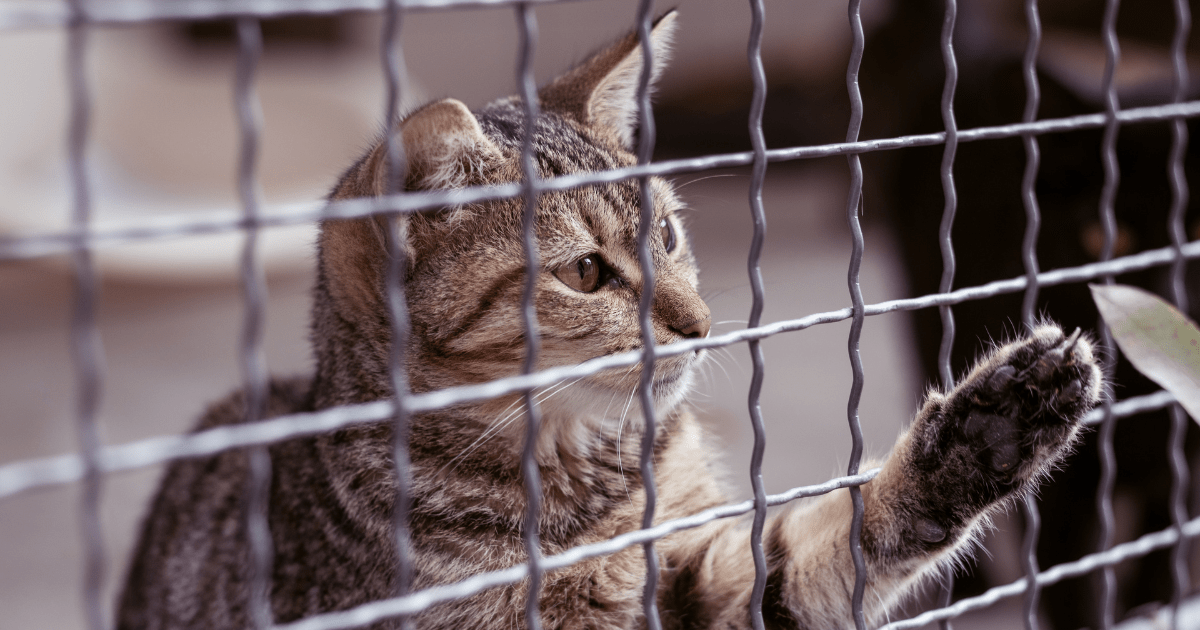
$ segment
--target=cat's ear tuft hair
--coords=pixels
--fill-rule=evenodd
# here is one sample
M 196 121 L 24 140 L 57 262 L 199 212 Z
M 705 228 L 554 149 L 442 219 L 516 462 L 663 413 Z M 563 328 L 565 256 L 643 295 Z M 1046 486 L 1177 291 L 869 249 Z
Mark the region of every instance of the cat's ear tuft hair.
M 563 114 L 603 135 L 610 135 L 627 150 L 633 151 L 639 111 L 637 96 L 643 65 L 643 52 L 637 33 L 633 32 L 593 55 L 581 64 L 554 80 L 540 91 L 539 96 L 543 109 Z M 654 23 L 651 30 L 652 67 L 650 76 L 651 86 L 659 78 L 669 59 L 670 49 L 677 25 L 677 12 L 673 9 L 660 16 Z

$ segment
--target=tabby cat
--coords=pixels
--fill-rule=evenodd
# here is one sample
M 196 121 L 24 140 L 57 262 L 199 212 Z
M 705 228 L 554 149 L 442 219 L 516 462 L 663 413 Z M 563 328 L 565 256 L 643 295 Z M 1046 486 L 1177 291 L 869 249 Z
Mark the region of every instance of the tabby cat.
M 1102 380 L 1088 340 L 1047 323 L 1022 340 L 996 348 L 951 392 L 932 392 L 873 480 L 862 488 L 866 508 L 861 541 L 867 572 L 866 617 L 877 621 L 924 576 L 957 557 L 993 511 L 1032 488 L 1074 441 L 1081 417 L 1097 403 Z M 393 596 L 398 578 L 392 521 L 396 488 L 390 423 L 378 423 L 273 445 L 269 521 L 275 556 L 270 599 L 277 623 Z M 408 379 L 416 393 L 518 373 L 525 353 L 520 305 L 525 277 L 520 198 L 410 215 L 401 230 L 412 335 L 406 349 Z M 526 505 L 519 462 L 524 440 L 522 398 L 515 394 L 417 415 L 411 419 L 412 559 L 416 589 L 526 562 L 521 531 Z M 247 628 L 249 556 L 241 502 L 249 468 L 244 452 L 227 452 L 208 459 L 177 462 L 170 468 L 151 508 L 120 604 L 121 629 Z M 639 348 L 638 302 L 642 283 L 636 247 L 640 200 L 636 181 L 543 193 L 535 222 L 540 262 L 535 301 L 542 342 L 541 368 Z M 536 448 L 543 489 L 539 528 L 543 555 L 639 529 L 645 500 L 637 461 L 644 427 L 634 395 L 640 374 L 634 369 L 608 371 L 542 394 L 543 425 Z M 310 379 L 272 383 L 268 416 L 388 399 L 391 330 L 385 297 L 386 221 L 371 217 L 322 222 L 313 315 L 316 374 Z M 642 55 L 636 36 L 628 35 L 542 88 L 533 144 L 541 178 L 634 165 L 636 97 Z M 853 628 L 849 588 L 855 581 L 848 542 L 852 504 L 844 489 L 770 515 L 764 536 L 769 572 L 763 613 L 769 627 Z M 507 98 L 472 112 L 453 98 L 434 102 L 408 115 L 397 127 L 407 154 L 406 189 L 415 190 L 519 181 L 525 109 L 517 98 Z M 665 628 L 749 628 L 749 598 L 754 575 L 746 521 L 726 519 L 660 539 L 659 608 Z M 728 501 L 709 464 L 716 460 L 688 402 L 703 351 L 658 360 L 652 394 L 659 422 L 654 441 L 659 521 L 685 516 Z M 643 628 L 644 554 L 636 547 L 549 572 L 539 591 L 542 624 L 548 628 Z M 711 314 L 697 292 L 697 269 L 677 213 L 684 206 L 667 182 L 653 178 L 655 291 L 652 321 L 658 344 L 708 335 Z M 418 628 L 521 628 L 528 583 L 516 583 L 432 607 L 412 619 Z M 387 180 L 386 142 L 380 141 L 337 183 L 332 199 L 380 196 Z M 240 422 L 245 400 L 238 393 L 209 409 L 200 428 Z M 661 71 L 677 17 L 671 12 L 656 20 L 652 34 L 655 76 Z

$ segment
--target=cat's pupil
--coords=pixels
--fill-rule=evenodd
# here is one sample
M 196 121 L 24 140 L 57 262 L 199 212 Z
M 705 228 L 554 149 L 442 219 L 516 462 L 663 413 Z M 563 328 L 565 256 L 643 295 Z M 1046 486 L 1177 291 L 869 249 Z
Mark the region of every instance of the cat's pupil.
M 554 271 L 554 275 L 565 284 L 577 291 L 588 293 L 595 291 L 600 286 L 601 274 L 601 265 L 597 255 L 590 254 L 573 263 L 567 264 Z
M 675 247 L 675 235 L 672 227 L 669 221 L 665 218 L 660 221 L 660 231 L 665 250 L 669 253 L 673 251 Z
M 579 278 L 584 291 L 591 291 L 596 287 L 599 274 L 599 267 L 590 255 L 581 259 L 577 264 Z

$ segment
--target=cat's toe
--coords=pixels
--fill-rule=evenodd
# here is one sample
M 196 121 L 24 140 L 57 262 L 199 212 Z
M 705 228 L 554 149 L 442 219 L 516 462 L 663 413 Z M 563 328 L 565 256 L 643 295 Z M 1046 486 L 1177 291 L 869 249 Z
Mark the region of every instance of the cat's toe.
M 976 390 L 975 398 L 988 401 L 1008 415 L 1018 416 L 1035 426 L 1076 423 L 1099 401 L 1102 377 L 1089 340 L 1077 329 L 1067 336 L 1056 325 L 1041 326 L 1027 339 L 1010 344 L 998 350 L 992 359 L 984 364 L 986 376 L 966 385 Z

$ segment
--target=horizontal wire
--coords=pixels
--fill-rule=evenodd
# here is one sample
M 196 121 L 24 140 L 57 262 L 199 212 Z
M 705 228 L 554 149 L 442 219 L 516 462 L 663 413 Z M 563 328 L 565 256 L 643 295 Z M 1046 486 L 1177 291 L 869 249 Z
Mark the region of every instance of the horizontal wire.
M 1113 403 L 1112 410 L 1114 417 L 1125 417 L 1158 410 L 1168 407 L 1176 402 L 1177 398 L 1168 391 L 1161 390 L 1155 393 L 1136 397 Z M 1088 413 L 1081 422 L 1087 426 L 1101 424 L 1106 416 L 1103 408 L 1097 408 Z
M 182 458 L 212 455 L 231 448 L 271 443 L 363 423 L 380 421 L 394 416 L 395 408 L 391 401 L 380 401 L 286 416 L 251 424 L 219 427 L 185 435 L 161 436 L 101 449 L 98 464 L 106 472 L 133 469 Z M 457 386 L 413 395 L 404 400 L 406 412 L 415 413 L 439 409 L 466 402 L 484 400 L 527 389 L 547 386 L 562 381 L 590 376 L 603 370 L 637 365 L 643 353 L 634 350 L 528 374 L 501 378 L 487 383 Z M 83 473 L 83 462 L 78 454 L 17 461 L 0 466 L 0 499 L 38 487 L 78 481 Z M 850 307 L 719 335 L 683 341 L 655 348 L 657 357 L 675 356 L 700 349 L 720 347 L 849 319 Z M 1040 273 L 1037 277 L 1041 287 L 1083 281 L 1107 274 L 1117 275 L 1173 262 L 1177 251 L 1171 246 L 1103 262 Z M 867 305 L 864 313 L 869 316 L 963 302 L 1023 290 L 1028 279 L 1024 276 L 944 293 Z M 1180 248 L 1185 258 L 1200 258 L 1200 242 L 1192 242 Z
M 359 11 L 381 11 L 386 8 L 387 0 L 92 0 L 85 5 L 84 12 L 87 22 L 98 24 L 116 24 L 171 20 L 204 20 L 242 16 L 266 18 L 288 15 L 317 15 Z M 0 31 L 9 30 L 65 27 L 70 22 L 70 11 L 66 2 L 31 2 L 27 0 L 2 0 L 0 4 Z M 507 6 L 513 4 L 513 0 L 405 0 L 405 11 L 420 11 Z M 533 4 L 546 4 L 567 2 L 579 0 L 527 0 Z
M 468 597 L 489 588 L 519 581 L 528 574 L 528 564 L 522 564 L 500 570 L 477 574 L 461 582 L 428 588 L 406 596 L 376 601 L 348 610 L 317 615 L 292 623 L 276 627 L 277 630 L 335 630 L 366 625 L 389 617 L 414 614 L 441 602 Z M 734 517 L 753 511 L 755 502 L 751 499 L 739 503 L 711 508 L 690 516 L 670 520 L 650 528 L 632 531 L 600 542 L 576 547 L 556 555 L 544 558 L 540 564 L 547 571 L 567 567 L 586 559 L 612 554 L 632 546 L 659 539 L 676 532 L 701 526 L 718 519 Z M 825 494 L 841 488 L 865 484 L 879 474 L 880 468 L 874 468 L 858 475 L 841 477 L 817 485 L 798 487 L 780 494 L 767 495 L 767 505 L 781 505 L 797 499 Z
M 72 251 L 82 239 L 89 247 L 150 239 L 201 235 L 243 230 L 252 225 L 234 209 L 204 213 L 178 214 L 97 225 L 87 234 L 81 235 L 70 229 L 0 237 L 0 260 L 29 259 Z M 263 208 L 263 215 L 254 222 L 254 227 L 271 227 L 306 223 L 325 218 L 353 218 L 384 212 L 410 213 L 448 206 L 457 206 L 517 197 L 524 193 L 519 183 L 448 190 L 403 193 L 389 196 L 335 201 L 324 205 L 314 202 L 275 205 Z M 557 191 L 626 180 L 646 175 L 661 176 L 747 165 L 753 162 L 753 151 L 671 160 L 593 173 L 567 175 L 541 180 L 540 187 L 543 191 Z M 771 163 L 942 144 L 945 139 L 945 132 L 882 139 L 767 150 L 767 159 Z M 1064 118 L 962 130 L 957 133 L 959 143 L 1024 135 L 1036 135 L 1102 127 L 1106 116 L 1098 113 Z M 1185 103 L 1128 109 L 1117 113 L 1118 122 L 1129 124 L 1200 116 L 1200 100 Z
M 1114 566 L 1128 559 L 1143 556 L 1153 551 L 1171 546 L 1179 539 L 1179 531 L 1173 527 L 1145 535 L 1133 541 L 1117 545 L 1107 550 L 1090 554 L 1071 562 L 1059 564 L 1037 574 L 1036 583 L 1040 586 L 1047 586 L 1069 578 L 1087 574 L 1099 568 Z M 1016 581 L 990 589 L 981 595 L 961 600 L 948 607 L 928 611 L 910 619 L 893 622 L 883 626 L 878 630 L 901 630 L 920 627 L 936 621 L 957 617 L 967 612 L 987 607 L 1003 599 L 1024 593 L 1028 587 L 1028 580 L 1024 576 Z M 1200 536 L 1200 516 L 1183 524 L 1181 531 L 1185 538 Z

